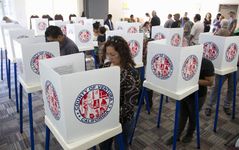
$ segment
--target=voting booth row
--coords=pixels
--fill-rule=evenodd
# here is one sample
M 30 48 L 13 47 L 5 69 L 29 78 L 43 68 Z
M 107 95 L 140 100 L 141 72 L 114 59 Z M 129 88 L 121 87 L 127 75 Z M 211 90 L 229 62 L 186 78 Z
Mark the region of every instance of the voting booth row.
M 107 139 L 120 134 L 122 131 L 119 121 L 119 113 L 120 69 L 115 67 L 86 71 L 85 64 L 85 57 L 83 53 L 76 54 L 65 56 L 60 56 L 59 42 L 45 42 L 45 36 L 40 36 L 44 31 L 38 32 L 24 29 L 18 25 L 10 24 L 2 24 L 0 29 L 1 47 L 7 50 L 9 60 L 8 69 L 11 61 L 16 64 L 19 72 L 18 77 L 20 84 L 19 88 L 20 102 L 20 132 L 23 133 L 22 90 L 24 88 L 28 95 L 29 119 L 31 149 L 34 149 L 34 138 L 32 108 L 32 93 L 41 90 L 43 96 L 45 113 L 46 135 L 46 149 L 50 148 L 49 147 L 50 130 L 64 149 L 87 149 Z M 149 42 L 148 47 L 147 63 L 140 102 L 137 112 L 137 121 L 139 115 L 146 88 L 161 94 L 161 96 L 158 119 L 157 123 L 159 128 L 162 108 L 163 95 L 170 97 L 176 100 L 176 108 L 175 117 L 173 149 L 176 149 L 176 145 L 178 120 L 178 116 L 180 109 L 180 100 L 198 90 L 198 81 L 200 72 L 202 56 L 209 59 L 213 62 L 216 74 L 223 75 L 230 73 L 235 72 L 238 58 L 238 47 L 239 39 L 236 37 L 220 37 L 208 34 L 201 34 L 200 39 L 201 45 L 182 47 L 183 29 L 166 29 L 159 26 L 152 29 L 152 35 L 156 41 Z M 142 59 L 143 43 L 143 34 L 136 32 L 137 28 L 130 30 L 123 25 L 117 30 L 106 32 L 107 37 L 118 35 L 123 37 L 128 43 L 134 60 L 139 67 L 143 67 Z M 66 24 L 66 30 L 67 36 L 75 42 L 81 51 L 90 50 L 93 46 L 93 33 L 92 28 L 86 25 L 74 24 Z M 196 105 L 197 114 L 197 147 L 200 148 L 200 138 L 198 105 Z M 36 25 L 41 29 L 46 26 L 41 23 L 36 21 Z M 233 113 L 235 118 L 235 98 L 234 96 Z M 17 78 L 15 78 L 15 89 L 17 89 Z M 10 68 L 7 73 L 10 81 Z M 196 104 L 198 103 L 197 93 L 195 97 Z M 216 123 L 218 112 L 215 116 Z M 122 144 L 122 137 L 119 136 L 120 140 Z

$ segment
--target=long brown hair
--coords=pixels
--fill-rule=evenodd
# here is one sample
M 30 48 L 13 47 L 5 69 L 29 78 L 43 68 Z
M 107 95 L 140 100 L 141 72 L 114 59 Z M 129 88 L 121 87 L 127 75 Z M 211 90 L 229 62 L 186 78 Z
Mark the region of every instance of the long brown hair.
M 109 37 L 105 44 L 103 50 L 103 55 L 105 60 L 106 56 L 106 49 L 108 46 L 112 46 L 115 50 L 116 51 L 119 53 L 120 59 L 120 65 L 122 68 L 126 68 L 130 66 L 134 66 L 136 65 L 133 59 L 131 54 L 130 49 L 127 42 L 121 37 L 119 36 L 111 36 L 113 37 Z

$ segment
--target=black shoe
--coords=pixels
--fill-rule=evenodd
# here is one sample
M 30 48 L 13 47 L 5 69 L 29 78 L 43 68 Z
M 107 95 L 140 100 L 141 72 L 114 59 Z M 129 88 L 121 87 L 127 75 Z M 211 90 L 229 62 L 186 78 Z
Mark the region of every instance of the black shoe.
M 168 144 L 168 146 L 173 144 L 173 136 L 169 138 L 165 143 L 167 146 Z M 179 137 L 177 140 L 178 141 L 180 141 Z
M 205 115 L 207 116 L 211 116 L 211 108 L 206 108 L 205 111 Z
M 193 135 L 189 134 L 187 134 L 182 138 L 182 142 L 185 143 L 190 143 L 192 141 Z
M 226 115 L 230 116 L 231 114 L 231 109 L 229 108 L 225 108 L 224 106 L 224 109 L 223 109 Z

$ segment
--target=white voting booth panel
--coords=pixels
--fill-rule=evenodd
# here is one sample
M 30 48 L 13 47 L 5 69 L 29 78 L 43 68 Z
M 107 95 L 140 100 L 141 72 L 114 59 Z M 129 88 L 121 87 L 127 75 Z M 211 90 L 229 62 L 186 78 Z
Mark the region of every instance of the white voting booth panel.
M 44 60 L 40 62 L 41 84 L 43 91 L 44 106 L 46 115 L 52 123 L 55 129 L 60 133 L 62 137 L 68 144 L 77 141 L 82 140 L 108 130 L 119 125 L 119 105 L 120 69 L 117 67 L 113 67 L 94 70 L 84 71 L 84 55 L 80 53 L 75 55 L 64 56 L 61 58 L 54 58 L 50 60 Z
M 82 51 L 90 50 L 94 49 L 93 36 L 93 26 L 83 25 L 85 26 L 78 24 L 68 24 L 67 27 L 67 35 L 71 40 L 75 42 L 81 52 Z
M 144 37 L 143 33 L 126 33 L 128 34 L 123 34 L 123 38 L 128 42 L 129 47 L 131 51 L 132 56 L 137 66 L 143 66 L 142 56 L 143 54 L 143 35 Z
M 67 34 L 66 27 L 67 24 L 71 24 L 70 23 L 69 21 L 53 20 L 55 21 L 49 21 L 49 25 L 57 26 L 60 27 L 64 35 L 65 34 L 66 35 Z
M 47 30 L 48 24 L 48 19 L 37 18 L 33 18 L 31 19 L 32 25 L 32 29 L 36 30 L 35 31 L 35 35 L 44 35 L 45 33 L 46 28 Z
M 0 31 L 0 43 L 1 41 L 0 45 L 1 43 L 1 48 L 6 49 L 6 44 L 4 31 L 5 29 L 16 28 L 22 28 L 19 24 L 7 23 L 3 24 L 1 24 Z
M 139 30 L 141 23 L 135 23 L 121 22 L 116 22 L 116 24 L 115 29 L 118 30 L 123 30 L 123 32 L 128 33 L 139 33 Z
M 24 81 L 28 84 L 36 84 L 40 83 L 39 73 L 39 60 L 44 59 L 48 59 L 53 57 L 60 56 L 59 42 L 45 42 L 45 39 L 42 37 L 35 37 L 33 38 L 27 38 L 16 40 L 14 40 L 14 44 L 16 55 L 17 63 L 19 70 L 19 74 Z
M 212 61 L 213 64 L 215 69 L 215 73 L 222 75 L 230 73 L 236 71 L 237 69 L 238 53 L 239 55 L 238 49 L 239 41 L 239 37 L 235 36 L 227 37 L 217 36 L 209 34 L 200 34 L 199 39 L 199 43 L 203 44 L 203 57 L 204 57 Z
M 176 47 L 180 47 L 182 46 L 183 38 L 183 28 L 165 28 L 161 26 L 153 26 L 152 29 L 152 35 L 151 37 L 156 40 L 166 39 L 166 43 L 169 45 L 176 46 Z
M 17 39 L 28 38 L 34 37 L 34 30 L 29 30 L 22 28 L 11 28 L 7 29 L 4 29 L 6 45 L 7 50 L 8 54 L 8 58 L 13 62 L 17 61 L 16 60 L 15 51 L 13 43 L 13 40 Z
M 146 81 L 150 82 L 154 85 L 161 88 L 174 93 L 183 93 L 188 90 L 198 85 L 199 75 L 201 66 L 202 54 L 203 52 L 202 45 L 191 46 L 187 47 L 176 47 L 163 44 L 160 39 L 157 41 L 149 42 L 148 45 L 147 64 L 146 69 Z

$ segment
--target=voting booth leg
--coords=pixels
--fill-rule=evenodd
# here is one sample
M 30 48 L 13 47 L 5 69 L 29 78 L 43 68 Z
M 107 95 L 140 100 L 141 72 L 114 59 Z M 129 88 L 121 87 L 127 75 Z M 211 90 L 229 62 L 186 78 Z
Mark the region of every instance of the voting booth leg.
M 132 141 L 134 134 L 138 119 L 141 109 L 144 98 L 146 88 L 144 87 L 143 86 L 142 90 L 139 102 L 138 107 L 136 114 L 136 117 L 133 131 L 130 139 L 129 144 L 132 144 Z
M 18 64 L 14 63 L 14 73 L 15 87 L 15 92 L 16 104 L 16 108 L 17 112 L 19 112 L 18 101 L 18 93 L 17 80 L 17 65 Z
M 9 99 L 11 99 L 11 62 L 9 58 L 8 61 L 8 77 L 9 91 Z
M 45 144 L 45 150 L 49 150 L 50 138 L 50 130 L 46 124 L 46 131 Z
M 5 67 L 6 71 L 7 83 L 9 89 L 9 81 L 8 68 L 8 63 L 7 54 L 7 50 L 5 50 L 5 61 L 6 69 Z
M 168 96 L 166 96 L 166 103 L 170 102 L 168 100 Z
M 145 75 L 144 77 L 145 71 L 144 66 L 143 66 L 141 67 L 140 68 L 140 76 L 142 83 L 145 79 Z
M 173 150 L 176 150 L 177 134 L 178 130 L 178 122 L 180 110 L 180 101 L 178 100 L 176 100 L 176 107 L 175 116 L 174 129 L 173 144 Z
M 94 59 L 95 69 L 99 68 L 98 67 L 97 57 L 94 49 L 93 51 L 92 49 L 91 54 Z
M 22 104 L 23 102 L 22 101 L 23 97 L 22 93 L 23 89 L 22 91 L 22 86 L 20 82 L 19 87 L 19 93 L 20 99 L 19 97 L 20 103 L 20 108 L 18 109 L 20 109 L 19 113 L 20 117 L 19 116 L 20 124 L 20 133 L 23 133 L 23 108 Z
M 123 137 L 122 133 L 121 133 L 117 135 L 116 139 L 119 146 L 120 150 L 124 150 L 124 146 Z
M 232 119 L 235 119 L 235 115 L 236 105 L 236 92 L 237 78 L 237 72 L 236 70 L 233 74 L 233 86 L 234 88 L 233 91 L 234 89 L 233 94 L 233 102 L 232 115 Z
M 214 132 L 216 132 L 218 118 L 218 114 L 220 102 L 220 97 L 222 85 L 222 80 L 223 76 L 220 75 L 219 78 L 219 84 L 217 99 L 216 110 L 214 122 L 214 130 L 213 128 Z
M 85 65 L 85 70 L 87 70 L 87 64 L 86 57 L 86 53 L 87 52 L 83 51 L 84 55 Z
M 143 94 L 145 94 L 146 104 L 146 108 L 148 112 L 149 115 L 150 113 L 150 107 L 149 100 L 148 93 L 145 89 L 145 93 Z
M 196 123 L 197 137 L 197 148 L 200 149 L 200 129 L 199 114 L 199 110 L 198 95 L 198 91 L 196 91 L 195 94 L 195 109 L 196 115 L 195 113 L 196 117 Z
M 161 115 L 162 109 L 163 99 L 164 95 L 162 94 L 161 93 L 160 102 L 158 114 L 157 128 L 158 127 L 159 129 L 160 125 Z
M 31 150 L 34 150 L 34 134 L 33 125 L 33 121 L 32 106 L 32 94 L 30 93 L 28 93 L 28 101 L 29 107 L 28 105 L 29 109 L 29 118 L 30 132 L 30 136 L 31 146 Z
M 3 50 L 1 48 L 1 80 L 3 80 Z

